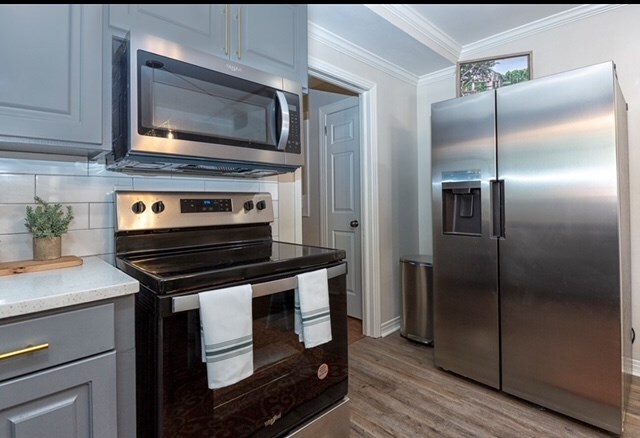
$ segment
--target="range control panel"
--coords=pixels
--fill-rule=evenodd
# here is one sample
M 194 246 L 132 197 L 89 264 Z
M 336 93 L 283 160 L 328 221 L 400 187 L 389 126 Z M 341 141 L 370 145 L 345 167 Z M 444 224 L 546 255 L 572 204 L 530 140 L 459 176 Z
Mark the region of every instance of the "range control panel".
M 273 222 L 274 218 L 272 200 L 270 193 L 262 192 L 255 193 L 241 192 L 161 192 L 115 191 L 116 231 L 128 231 L 179 228 L 245 224 L 268 223 Z
M 205 199 L 181 199 L 181 213 L 197 213 L 220 212 L 232 212 L 232 202 L 230 198 L 209 198 Z

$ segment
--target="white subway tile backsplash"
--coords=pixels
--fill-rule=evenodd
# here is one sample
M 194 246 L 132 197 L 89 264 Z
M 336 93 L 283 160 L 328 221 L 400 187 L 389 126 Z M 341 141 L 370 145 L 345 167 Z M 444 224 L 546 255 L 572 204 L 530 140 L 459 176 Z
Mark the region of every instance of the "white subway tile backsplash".
M 89 224 L 88 228 L 114 228 L 114 203 L 90 203 L 89 206 Z
M 89 177 L 36 175 L 36 192 L 40 197 L 49 202 L 113 202 L 113 192 L 117 189 L 132 189 L 132 177 Z
M 78 175 L 87 175 L 88 169 L 88 162 L 87 158 L 59 155 L 28 153 L 5 151 L 0 151 L 0 173 L 39 174 Z
M 111 228 L 102 228 L 100 229 L 78 230 L 70 231 L 62 237 L 62 251 L 63 255 L 87 256 L 99 254 L 114 253 L 114 230 Z
M 267 181 L 269 182 L 261 182 L 259 191 L 263 192 L 267 192 L 271 194 L 272 200 L 276 201 L 279 199 L 279 195 L 278 184 L 277 182 Z
M 111 253 L 107 254 L 101 254 L 95 255 L 98 257 L 102 259 L 108 263 L 114 266 L 115 266 L 115 255 L 114 253 Z
M 32 235 L 29 233 L 24 233 L 20 234 L 14 234 L 0 235 L 0 262 L 6 262 L 32 259 Z
M 89 176 L 112 177 L 121 177 L 125 176 L 129 177 L 132 175 L 125 174 L 121 172 L 116 172 L 107 170 L 105 165 L 104 158 L 100 158 L 99 160 L 92 160 L 88 161 L 88 168 L 87 173 Z
M 85 229 L 89 228 L 89 205 L 85 203 L 67 203 L 63 205 L 63 209 L 66 214 L 66 206 L 68 205 L 72 207 L 72 213 L 74 217 L 69 227 L 69 230 Z
M 260 191 L 260 184 L 257 180 L 235 179 L 226 179 L 221 178 L 217 179 L 208 179 L 205 183 L 205 191 L 238 192 L 256 192 Z
M 26 210 L 27 205 L 29 205 L 35 208 L 37 204 L 0 204 L 0 234 L 28 233 L 28 231 L 25 226 Z M 70 224 L 69 229 L 85 229 L 89 227 L 88 208 L 88 204 L 64 204 L 63 207 L 66 215 L 66 205 L 72 206 L 72 211 L 74 218 Z
M 0 203 L 30 203 L 34 202 L 35 186 L 35 180 L 33 175 L 0 174 Z
M 133 178 L 133 190 L 150 191 L 204 191 L 205 183 L 201 180 L 194 179 L 172 178 L 137 177 Z
M 288 218 L 283 218 L 278 220 L 278 235 L 280 240 L 287 242 L 295 243 L 295 230 L 293 220 Z
M 285 182 L 281 180 L 278 191 L 279 192 L 278 209 L 278 235 L 281 240 L 287 242 L 296 242 L 295 237 L 295 220 L 293 215 L 285 213 L 294 210 L 294 182 Z
M 158 176 L 144 175 L 133 175 L 117 172 L 110 172 L 105 169 L 104 161 L 89 161 L 85 158 L 6 152 L 0 152 L 0 262 L 32 259 L 32 236 L 23 225 L 27 205 L 35 205 L 33 196 L 37 195 L 49 202 L 72 206 L 74 217 L 68 233 L 62 237 L 63 255 L 90 256 L 95 255 L 115 265 L 114 246 L 114 219 L 113 191 L 118 190 L 214 191 L 229 192 L 267 192 L 271 194 L 274 208 L 274 221 L 271 225 L 273 238 L 277 241 L 280 235 L 287 237 L 289 232 L 280 228 L 290 223 L 292 213 L 286 210 L 291 202 L 287 178 L 284 182 L 284 191 L 280 191 L 281 179 L 277 176 L 257 179 L 187 176 L 176 174 Z
M 26 205 L 22 204 L 0 204 L 0 234 L 11 234 L 28 232 L 24 225 L 25 221 L 25 212 Z

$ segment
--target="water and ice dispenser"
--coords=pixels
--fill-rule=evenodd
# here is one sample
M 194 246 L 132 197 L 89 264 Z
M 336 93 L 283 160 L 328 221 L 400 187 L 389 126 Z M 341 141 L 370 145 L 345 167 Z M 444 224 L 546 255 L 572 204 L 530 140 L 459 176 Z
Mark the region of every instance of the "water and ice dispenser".
M 474 180 L 470 181 L 442 182 L 442 212 L 443 232 L 446 234 L 455 234 L 477 236 L 481 236 L 481 189 L 479 180 Z

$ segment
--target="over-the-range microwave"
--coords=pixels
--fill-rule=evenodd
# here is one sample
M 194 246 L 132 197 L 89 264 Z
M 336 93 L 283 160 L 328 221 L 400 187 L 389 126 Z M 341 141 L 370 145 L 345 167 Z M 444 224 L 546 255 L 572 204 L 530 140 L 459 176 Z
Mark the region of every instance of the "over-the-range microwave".
M 154 173 L 168 171 L 190 174 L 260 177 L 290 172 L 303 165 L 301 125 L 302 111 L 302 86 L 293 81 L 149 35 L 135 34 L 131 32 L 124 38 L 113 38 L 112 151 L 106 158 L 107 169 L 135 173 Z

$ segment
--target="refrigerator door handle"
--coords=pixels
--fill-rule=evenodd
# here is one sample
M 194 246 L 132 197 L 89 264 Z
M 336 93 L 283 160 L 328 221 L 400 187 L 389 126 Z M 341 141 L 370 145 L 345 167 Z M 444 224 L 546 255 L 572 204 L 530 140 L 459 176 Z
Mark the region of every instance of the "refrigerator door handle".
M 504 208 L 504 180 L 490 180 L 490 193 L 491 215 L 491 231 L 490 238 L 505 239 Z

